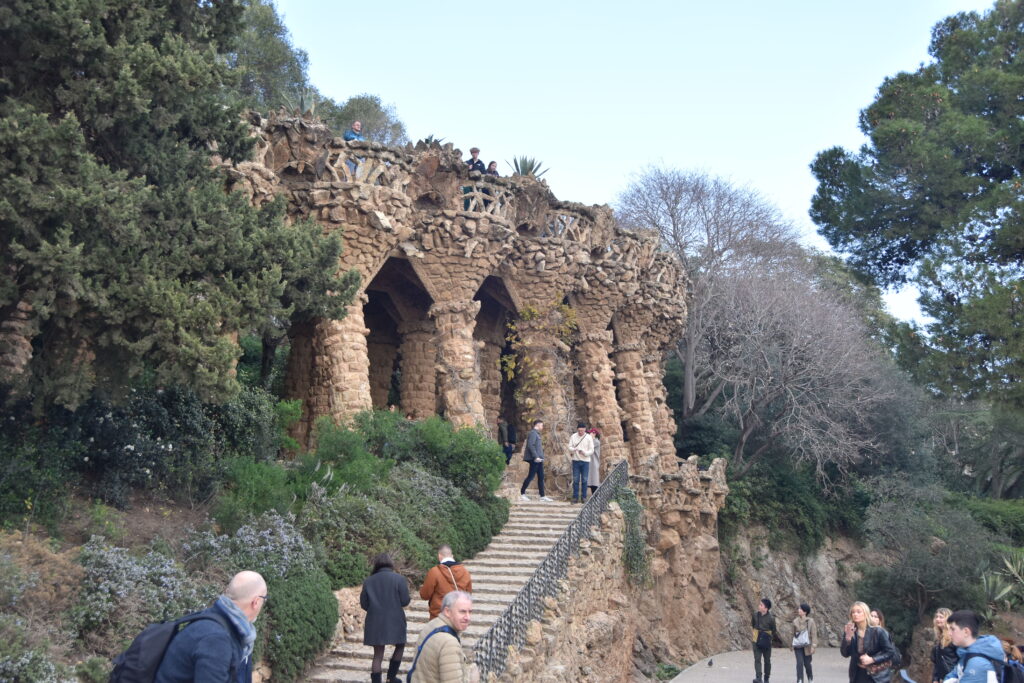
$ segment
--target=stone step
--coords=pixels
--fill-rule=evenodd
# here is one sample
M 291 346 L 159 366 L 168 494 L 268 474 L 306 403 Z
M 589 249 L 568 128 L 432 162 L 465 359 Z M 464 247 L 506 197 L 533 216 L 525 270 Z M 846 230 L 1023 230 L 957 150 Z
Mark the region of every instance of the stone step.
M 569 524 L 576 519 L 581 507 L 563 501 L 539 502 L 534 495 L 531 501 L 513 500 L 508 522 L 485 550 L 464 562 L 473 579 L 474 612 L 473 621 L 461 639 L 467 653 L 471 658 L 473 645 L 493 624 L 530 578 Z M 330 650 L 305 676 L 304 680 L 326 683 L 352 683 L 368 681 L 373 648 L 362 644 L 362 631 L 340 635 Z M 406 613 L 409 642 L 405 650 L 400 675 L 404 678 L 415 654 L 415 642 L 428 617 L 425 601 L 415 599 Z M 384 654 L 390 657 L 390 646 Z
M 557 537 L 551 539 L 522 541 L 522 539 L 512 539 L 497 541 L 488 546 L 485 552 L 512 550 L 520 550 L 528 552 L 542 552 L 546 554 L 558 539 Z

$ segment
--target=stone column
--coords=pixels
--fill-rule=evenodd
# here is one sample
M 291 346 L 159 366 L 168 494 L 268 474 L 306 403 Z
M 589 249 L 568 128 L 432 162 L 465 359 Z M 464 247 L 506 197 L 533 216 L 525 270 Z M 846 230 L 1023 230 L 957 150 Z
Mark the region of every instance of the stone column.
M 677 458 L 675 443 L 675 434 L 677 430 L 677 425 L 673 417 L 673 412 L 667 403 L 667 390 L 664 384 L 664 367 L 662 353 L 647 354 L 644 359 L 644 372 L 653 402 L 653 416 L 658 438 L 658 451 L 664 464 L 674 463 Z
M 497 437 L 496 428 L 497 419 L 501 409 L 501 398 L 502 376 L 500 361 L 502 346 L 490 340 L 477 340 L 479 358 L 480 388 L 487 431 Z
M 369 376 L 372 404 L 375 409 L 386 409 L 387 401 L 390 390 L 392 378 L 394 371 L 394 363 L 398 354 L 398 347 L 392 342 L 373 341 L 367 340 L 367 348 L 369 359 Z
M 434 414 L 436 405 L 436 353 L 434 341 L 435 327 L 430 319 L 406 322 L 399 325 L 399 329 L 402 339 L 400 350 L 401 358 L 401 409 L 405 415 L 411 413 L 417 420 Z
M 614 382 L 614 372 L 610 356 L 612 341 L 612 331 L 581 332 L 577 353 L 579 378 L 583 387 L 589 421 L 601 431 L 602 478 L 609 469 L 628 456 L 628 452 L 623 437 L 619 407 L 616 400 Z
M 571 483 L 571 474 L 565 445 L 575 428 L 575 411 L 571 370 L 568 361 L 570 350 L 554 333 L 551 321 L 544 316 L 531 320 L 517 321 L 517 329 L 521 342 L 518 377 L 520 392 L 525 392 L 527 398 L 519 403 L 522 419 L 528 430 L 535 419 L 544 420 L 543 442 L 546 455 L 545 469 L 546 486 L 556 492 L 567 492 Z
M 286 396 L 303 399 L 303 416 L 291 431 L 293 437 L 307 449 L 315 446 L 312 426 L 319 417 L 328 415 L 337 420 L 372 407 L 366 339 L 368 331 L 365 327 L 363 310 L 367 295 L 361 293 L 347 309 L 347 315 L 341 320 L 321 320 L 292 332 L 292 346 L 285 379 Z
M 476 346 L 473 334 L 475 319 L 480 307 L 480 301 L 458 300 L 434 303 L 429 312 L 436 325 L 437 361 L 442 401 L 446 418 L 457 427 L 483 425 L 485 420 L 480 388 L 480 380 L 477 368 Z
M 652 458 L 658 455 L 657 437 L 652 409 L 652 400 L 644 374 L 643 355 L 643 344 L 638 339 L 621 341 L 615 348 L 613 358 L 616 368 L 620 405 L 625 415 L 627 444 L 631 455 L 631 469 L 642 467 L 646 470 L 652 463 Z

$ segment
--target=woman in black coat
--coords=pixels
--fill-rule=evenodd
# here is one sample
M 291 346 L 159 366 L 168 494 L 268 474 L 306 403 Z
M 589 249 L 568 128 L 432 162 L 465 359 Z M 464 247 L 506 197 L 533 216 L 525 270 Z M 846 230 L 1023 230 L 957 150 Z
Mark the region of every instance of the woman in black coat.
M 933 683 L 940 683 L 945 677 L 956 665 L 958 661 L 957 648 L 951 641 L 947 619 L 953 612 L 948 608 L 942 607 L 937 610 L 934 616 L 933 622 L 935 634 L 935 643 L 931 651 L 932 671 L 931 679 Z
M 888 633 L 884 628 L 870 625 L 870 609 L 864 602 L 855 602 L 850 609 L 850 621 L 846 624 L 840 649 L 841 655 L 850 658 L 849 671 L 849 683 L 889 683 L 893 677 L 892 667 L 887 668 L 885 663 L 891 663 L 895 650 Z M 875 673 L 870 673 L 873 668 Z
M 381 553 L 374 558 L 372 575 L 363 582 L 359 605 L 366 611 L 363 645 L 373 645 L 374 653 L 371 669 L 371 683 L 381 683 L 383 658 L 386 645 L 395 645 L 389 664 L 387 683 L 396 683 L 407 637 L 407 627 L 404 607 L 410 603 L 410 596 L 406 579 L 394 571 L 393 563 L 389 555 Z

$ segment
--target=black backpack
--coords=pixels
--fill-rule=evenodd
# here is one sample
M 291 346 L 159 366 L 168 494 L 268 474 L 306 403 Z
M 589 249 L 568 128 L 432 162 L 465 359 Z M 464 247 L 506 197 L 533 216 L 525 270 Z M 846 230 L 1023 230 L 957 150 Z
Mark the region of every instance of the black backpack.
M 211 611 L 207 610 L 184 616 L 172 621 L 150 624 L 136 637 L 128 648 L 113 660 L 114 667 L 108 679 L 109 683 L 153 683 L 168 646 L 184 625 L 199 620 L 207 619 L 218 622 L 230 635 L 231 630 L 226 620 L 221 616 Z M 235 680 L 235 667 L 233 661 L 229 680 Z
M 964 661 L 964 665 L 971 657 L 982 657 L 990 661 L 996 667 L 997 675 L 1001 670 L 1001 675 L 997 676 L 1001 683 L 1024 683 L 1024 666 L 1019 662 L 1011 660 L 1005 661 L 977 652 L 967 653 Z

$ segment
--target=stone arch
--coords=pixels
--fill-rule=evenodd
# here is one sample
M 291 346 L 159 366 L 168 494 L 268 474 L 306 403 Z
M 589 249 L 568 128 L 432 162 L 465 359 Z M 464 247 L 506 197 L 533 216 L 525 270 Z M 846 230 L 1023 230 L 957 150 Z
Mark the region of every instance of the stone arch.
M 500 366 L 502 356 L 513 353 L 507 338 L 508 321 L 517 314 L 519 309 L 512 293 L 501 277 L 492 275 L 486 278 L 474 296 L 474 300 L 480 302 L 480 308 L 476 316 L 473 335 L 477 348 L 477 363 L 486 430 L 496 436 L 496 425 L 498 417 L 504 417 L 509 424 L 515 425 L 517 434 L 525 434 L 518 409 L 514 399 L 514 381 L 507 380 Z
M 390 405 L 419 419 L 435 413 L 437 398 L 433 323 L 428 314 L 434 300 L 408 260 L 391 255 L 382 265 L 366 288 L 366 300 L 363 311 L 367 331 L 370 389 L 373 407 L 382 410 Z

